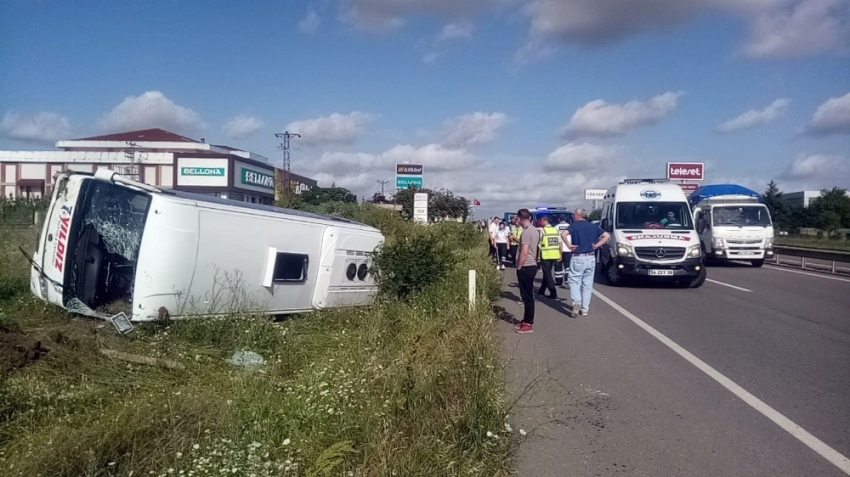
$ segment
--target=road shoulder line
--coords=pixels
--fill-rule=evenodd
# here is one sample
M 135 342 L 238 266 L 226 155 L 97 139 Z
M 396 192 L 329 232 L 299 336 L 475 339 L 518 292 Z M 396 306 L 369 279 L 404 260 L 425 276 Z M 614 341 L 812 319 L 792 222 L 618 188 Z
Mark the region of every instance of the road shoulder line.
M 600 292 L 594 290 L 593 294 L 686 360 L 750 406 L 845 473 L 850 476 L 850 459 L 840 453 L 804 429 L 724 375 L 630 312 Z
M 712 283 L 731 288 L 741 291 L 748 292 L 752 292 L 752 290 L 734 285 L 707 278 L 706 277 L 706 281 Z
M 821 274 L 810 273 L 798 270 L 793 270 L 785 268 L 774 266 L 765 266 L 764 268 L 772 270 L 781 271 L 809 276 L 826 279 L 850 283 L 850 280 L 837 277 L 833 276 L 829 276 Z

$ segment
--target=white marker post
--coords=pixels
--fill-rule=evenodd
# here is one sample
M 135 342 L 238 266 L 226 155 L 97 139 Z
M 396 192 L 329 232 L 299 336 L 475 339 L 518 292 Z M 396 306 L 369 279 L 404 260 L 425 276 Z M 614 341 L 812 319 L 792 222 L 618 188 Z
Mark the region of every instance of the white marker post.
M 473 268 L 473 270 L 469 270 L 469 280 L 468 278 L 469 286 L 468 293 L 469 309 L 474 310 L 476 302 L 476 272 Z

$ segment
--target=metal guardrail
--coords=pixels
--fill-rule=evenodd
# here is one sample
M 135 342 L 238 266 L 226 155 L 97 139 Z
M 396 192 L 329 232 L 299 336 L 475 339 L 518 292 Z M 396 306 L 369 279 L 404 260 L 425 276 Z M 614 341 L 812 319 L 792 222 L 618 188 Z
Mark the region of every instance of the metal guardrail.
M 850 267 L 844 268 L 838 266 L 839 263 L 850 263 L 850 252 L 837 251 L 789 246 L 774 246 L 774 263 L 778 265 L 796 265 L 803 269 L 808 269 L 820 271 L 828 271 L 834 274 L 850 274 Z M 800 261 L 792 261 L 782 260 L 781 256 L 790 257 L 797 257 Z M 808 261 L 815 260 L 825 262 L 829 264 L 813 263 Z

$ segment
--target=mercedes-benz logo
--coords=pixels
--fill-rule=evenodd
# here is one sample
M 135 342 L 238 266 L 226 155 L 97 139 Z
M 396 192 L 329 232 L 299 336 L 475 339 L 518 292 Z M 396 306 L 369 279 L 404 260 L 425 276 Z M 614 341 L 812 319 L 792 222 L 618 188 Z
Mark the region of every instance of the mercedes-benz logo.
M 655 250 L 655 255 L 658 259 L 662 259 L 666 257 L 667 253 L 665 249 L 663 248 L 659 248 Z

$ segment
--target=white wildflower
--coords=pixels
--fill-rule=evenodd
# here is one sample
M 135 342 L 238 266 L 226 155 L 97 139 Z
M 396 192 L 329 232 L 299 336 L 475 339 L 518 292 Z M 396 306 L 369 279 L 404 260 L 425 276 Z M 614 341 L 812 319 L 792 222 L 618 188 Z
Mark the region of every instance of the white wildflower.
M 520 435 L 525 436 L 526 436 L 527 433 L 526 432 L 524 429 L 519 429 L 519 431 Z
M 493 433 L 491 431 L 487 431 L 487 434 L 486 432 L 487 437 L 493 437 Z
M 288 446 L 290 444 L 291 440 L 288 438 L 286 438 L 282 443 L 283 446 Z M 288 461 L 287 463 L 289 463 Z

